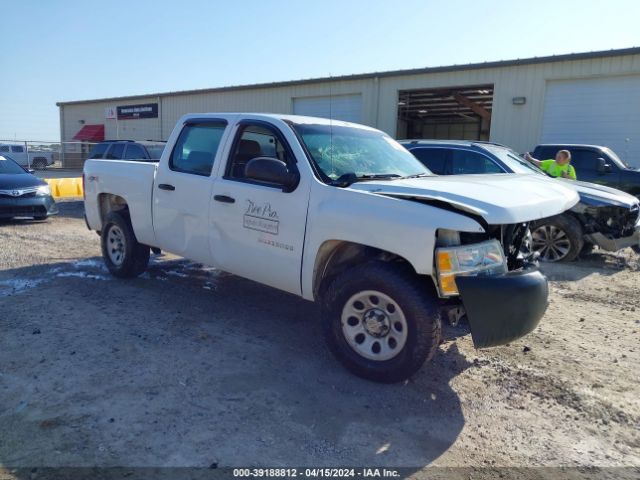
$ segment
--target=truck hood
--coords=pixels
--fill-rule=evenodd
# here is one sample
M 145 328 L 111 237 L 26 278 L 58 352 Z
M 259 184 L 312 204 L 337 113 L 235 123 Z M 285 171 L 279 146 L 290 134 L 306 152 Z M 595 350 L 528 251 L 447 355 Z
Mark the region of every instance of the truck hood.
M 451 208 L 482 217 L 489 224 L 510 224 L 535 220 L 559 214 L 571 208 L 578 202 L 579 198 L 575 188 L 568 187 L 561 182 L 549 182 L 546 177 L 522 174 L 489 174 L 480 175 L 431 176 L 408 179 L 366 181 L 353 184 L 348 188 L 385 196 L 446 204 Z

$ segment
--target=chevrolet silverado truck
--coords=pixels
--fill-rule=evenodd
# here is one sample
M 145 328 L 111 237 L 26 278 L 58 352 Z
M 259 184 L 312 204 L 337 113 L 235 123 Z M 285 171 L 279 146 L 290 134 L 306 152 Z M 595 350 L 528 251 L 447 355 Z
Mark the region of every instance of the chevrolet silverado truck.
M 398 382 L 414 374 L 438 350 L 442 319 L 466 315 L 475 347 L 482 348 L 505 344 L 533 331 L 547 308 L 548 283 L 522 248 L 530 222 L 561 213 L 577 204 L 578 196 L 573 189 L 534 175 L 435 176 L 393 139 L 376 129 L 340 121 L 287 115 L 222 113 L 187 115 L 178 120 L 159 162 L 89 159 L 84 167 L 86 221 L 89 228 L 100 233 L 104 263 L 115 277 L 135 277 L 147 269 L 151 249 L 160 249 L 317 302 L 321 310 L 324 334 L 332 353 L 353 373 L 375 381 Z

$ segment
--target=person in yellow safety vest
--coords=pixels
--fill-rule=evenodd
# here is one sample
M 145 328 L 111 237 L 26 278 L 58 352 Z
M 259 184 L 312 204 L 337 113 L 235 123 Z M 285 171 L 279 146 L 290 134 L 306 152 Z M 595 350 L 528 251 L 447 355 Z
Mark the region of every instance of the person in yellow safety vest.
M 553 177 L 560 177 L 575 180 L 577 179 L 574 167 L 570 164 L 571 160 L 571 153 L 567 150 L 561 150 L 556 153 L 555 160 L 551 159 L 545 160 L 539 160 L 534 158 L 528 153 L 525 154 L 525 159 L 534 164 Z

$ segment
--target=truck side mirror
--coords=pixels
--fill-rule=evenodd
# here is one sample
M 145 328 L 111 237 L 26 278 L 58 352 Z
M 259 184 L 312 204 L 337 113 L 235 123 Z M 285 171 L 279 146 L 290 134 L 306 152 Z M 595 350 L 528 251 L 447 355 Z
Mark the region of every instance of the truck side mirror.
M 248 162 L 245 167 L 245 178 L 253 180 L 276 185 L 282 187 L 284 191 L 293 191 L 296 187 L 299 181 L 299 173 L 290 173 L 285 162 L 274 158 L 266 157 L 256 157 Z
M 604 158 L 599 157 L 598 159 L 597 157 L 597 169 L 598 173 L 603 174 L 610 173 L 612 172 L 612 168 L 610 164 L 608 164 Z

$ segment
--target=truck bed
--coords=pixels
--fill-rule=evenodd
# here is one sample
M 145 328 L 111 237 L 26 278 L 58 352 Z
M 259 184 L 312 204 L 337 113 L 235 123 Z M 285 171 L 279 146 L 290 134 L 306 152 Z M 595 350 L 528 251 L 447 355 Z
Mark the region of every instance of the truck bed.
M 85 182 L 85 209 L 88 226 L 94 230 L 100 230 L 102 223 L 100 201 L 103 195 L 114 195 L 122 197 L 128 206 L 134 232 L 139 242 L 150 245 L 155 245 L 155 238 L 152 221 L 152 193 L 158 162 L 121 160 L 94 160 L 86 160 L 84 168 Z

